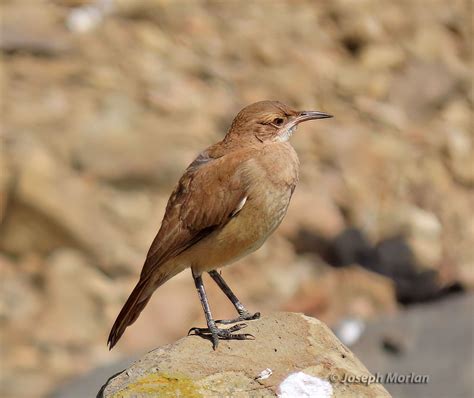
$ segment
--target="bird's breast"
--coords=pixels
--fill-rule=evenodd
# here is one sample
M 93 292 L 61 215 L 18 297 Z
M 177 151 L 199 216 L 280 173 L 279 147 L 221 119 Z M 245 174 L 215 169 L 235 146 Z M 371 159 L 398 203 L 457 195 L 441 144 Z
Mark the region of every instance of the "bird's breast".
M 298 159 L 294 150 L 288 143 L 275 143 L 273 147 L 264 148 L 260 155 L 247 161 L 242 170 L 247 184 L 247 195 L 242 207 L 223 228 L 215 232 L 198 244 L 192 258 L 195 262 L 194 267 L 205 271 L 231 263 L 258 249 L 279 225 L 285 216 L 293 192 L 298 179 Z M 205 258 L 201 258 L 200 253 L 207 253 Z
M 283 219 L 287 211 L 291 197 L 298 180 L 298 170 L 299 164 L 297 156 L 294 150 L 289 143 L 274 143 L 268 145 L 259 157 L 252 160 L 248 165 L 249 181 L 247 204 L 247 212 L 242 215 L 242 222 L 246 222 L 250 231 L 255 230 L 255 235 L 259 235 L 258 244 L 258 248 L 279 225 Z

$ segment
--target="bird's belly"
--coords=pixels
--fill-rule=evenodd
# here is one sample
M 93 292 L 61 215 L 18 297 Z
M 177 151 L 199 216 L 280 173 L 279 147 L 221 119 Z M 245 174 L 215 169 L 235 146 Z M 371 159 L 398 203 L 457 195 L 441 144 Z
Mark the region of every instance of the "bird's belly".
M 224 266 L 234 262 L 261 247 L 266 240 L 281 222 L 286 213 L 291 196 L 291 189 L 279 190 L 268 189 L 259 191 L 257 196 L 249 197 L 242 210 L 221 229 L 215 232 L 197 244 L 189 251 L 192 267 L 196 270 L 203 272 Z

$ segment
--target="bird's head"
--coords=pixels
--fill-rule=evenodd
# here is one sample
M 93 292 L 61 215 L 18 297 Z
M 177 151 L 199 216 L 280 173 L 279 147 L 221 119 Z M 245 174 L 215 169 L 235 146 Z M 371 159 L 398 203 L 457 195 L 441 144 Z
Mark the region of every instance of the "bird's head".
M 331 118 L 332 115 L 317 111 L 298 111 L 280 102 L 267 100 L 254 103 L 242 109 L 235 118 L 227 135 L 229 139 L 237 138 L 241 140 L 258 140 L 262 142 L 268 141 L 281 142 L 287 141 L 295 131 L 299 123 L 310 120 L 316 119 Z

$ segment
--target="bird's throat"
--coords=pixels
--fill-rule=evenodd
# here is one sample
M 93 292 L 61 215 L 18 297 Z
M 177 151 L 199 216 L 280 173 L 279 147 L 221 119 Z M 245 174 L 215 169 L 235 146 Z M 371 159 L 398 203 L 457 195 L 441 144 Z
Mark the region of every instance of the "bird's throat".
M 293 125 L 293 126 L 283 129 L 278 133 L 276 141 L 280 142 L 284 142 L 288 141 L 293 134 L 297 128 L 297 125 Z

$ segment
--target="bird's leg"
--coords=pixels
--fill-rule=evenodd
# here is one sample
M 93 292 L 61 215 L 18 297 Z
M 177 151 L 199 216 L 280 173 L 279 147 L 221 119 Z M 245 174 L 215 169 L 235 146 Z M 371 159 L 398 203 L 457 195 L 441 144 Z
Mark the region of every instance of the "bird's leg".
M 205 315 L 208 328 L 191 328 L 187 335 L 193 334 L 208 338 L 212 341 L 214 350 L 218 347 L 219 339 L 228 340 L 241 340 L 254 339 L 254 336 L 250 334 L 233 334 L 233 333 L 246 327 L 247 325 L 243 323 L 235 325 L 227 329 L 219 329 L 216 324 L 216 321 L 213 320 L 203 283 L 201 275 L 195 274 L 193 270 L 193 276 L 195 284 Z
M 226 324 L 230 324 L 247 320 L 254 320 L 260 318 L 260 313 L 251 314 L 244 306 L 235 295 L 219 273 L 215 270 L 211 270 L 213 271 L 209 271 L 209 274 L 233 304 L 239 314 L 239 317 L 229 320 L 216 320 L 215 323 Z

